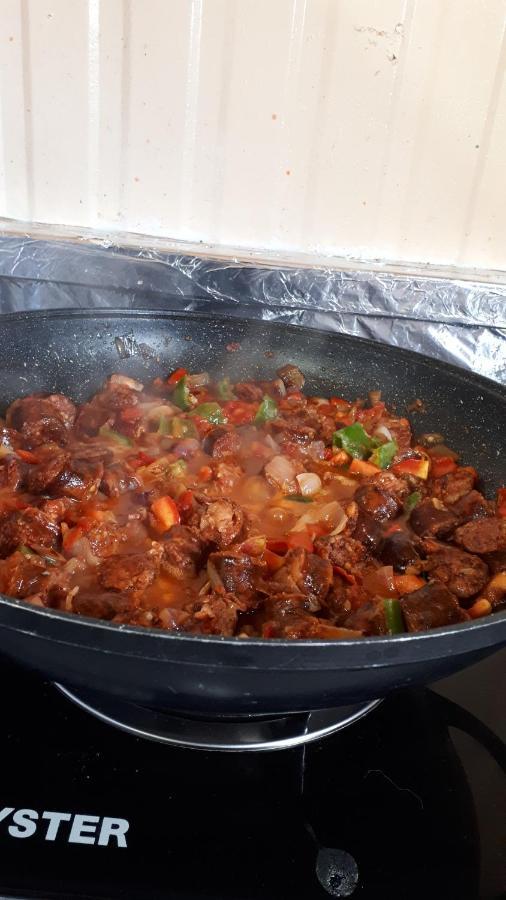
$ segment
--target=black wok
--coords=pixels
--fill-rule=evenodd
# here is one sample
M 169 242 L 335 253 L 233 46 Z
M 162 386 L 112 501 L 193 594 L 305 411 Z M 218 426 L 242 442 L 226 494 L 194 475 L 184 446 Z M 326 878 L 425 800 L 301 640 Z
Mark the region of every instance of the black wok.
M 166 312 L 93 311 L 36 312 L 5 316 L 0 320 L 2 397 L 4 404 L 33 391 L 62 391 L 80 402 L 93 393 L 110 373 L 120 371 L 145 380 L 181 365 L 195 371 L 221 372 L 225 367 L 233 379 L 271 375 L 282 363 L 295 362 L 306 373 L 308 390 L 314 394 L 356 396 L 378 387 L 400 413 L 416 398 L 423 399 L 427 411 L 411 416 L 416 430 L 443 432 L 451 446 L 463 452 L 463 460 L 476 466 L 490 495 L 504 480 L 503 462 L 506 392 L 502 387 L 472 373 L 409 352 L 347 336 L 272 323 Z M 0 650 L 60 682 L 106 692 L 150 706 L 206 714 L 269 713 L 321 708 L 379 697 L 400 686 L 433 681 L 475 661 L 506 644 L 506 613 L 424 633 L 336 642 L 228 639 L 174 634 L 112 624 L 32 607 L 24 602 L 0 597 Z M 225 348 L 235 341 L 242 347 L 235 353 Z

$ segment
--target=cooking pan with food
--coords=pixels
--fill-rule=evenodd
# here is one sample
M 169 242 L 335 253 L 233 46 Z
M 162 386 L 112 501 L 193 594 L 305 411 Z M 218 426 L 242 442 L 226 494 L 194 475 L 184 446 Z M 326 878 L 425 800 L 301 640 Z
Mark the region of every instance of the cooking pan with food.
M 37 393 L 61 393 L 82 404 L 98 391 L 109 376 L 118 373 L 146 384 L 181 367 L 192 373 L 208 372 L 212 378 L 240 382 L 268 382 L 289 365 L 296 365 L 306 376 L 305 392 L 308 396 L 358 398 L 380 390 L 382 400 L 401 417 L 408 415 L 415 434 L 444 434 L 445 444 L 462 455 L 459 465 L 475 467 L 481 478 L 480 488 L 489 499 L 504 482 L 502 458 L 506 404 L 506 392 L 502 387 L 473 373 L 402 350 L 342 335 L 279 324 L 186 313 L 96 310 L 35 312 L 3 316 L 1 321 L 2 351 L 0 362 L 4 411 L 15 399 Z M 465 613 L 448 626 L 418 630 L 405 633 L 342 637 L 338 628 L 320 631 L 294 634 L 298 641 L 279 636 L 288 632 L 246 626 L 240 637 L 190 633 L 185 629 L 138 627 L 128 617 L 111 621 L 88 617 L 82 603 L 76 614 L 1 595 L 0 600 L 0 650 L 58 682 L 105 693 L 151 707 L 202 715 L 265 714 L 324 708 L 375 698 L 401 686 L 427 683 L 462 668 L 506 644 L 506 611 L 500 607 L 491 615 L 474 618 Z M 373 471 L 393 441 L 385 427 L 362 470 Z M 21 454 L 30 464 L 30 450 L 23 449 Z M 308 478 L 298 483 L 310 490 Z M 104 572 L 115 568 L 103 563 Z

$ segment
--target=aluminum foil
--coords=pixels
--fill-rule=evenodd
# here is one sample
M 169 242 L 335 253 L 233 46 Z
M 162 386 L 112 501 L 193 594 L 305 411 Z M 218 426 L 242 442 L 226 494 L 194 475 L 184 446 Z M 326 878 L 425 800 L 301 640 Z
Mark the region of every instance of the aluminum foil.
M 281 321 L 357 335 L 402 347 L 455 363 L 506 385 L 506 285 L 377 271 L 354 271 L 347 269 L 256 265 L 230 257 L 229 261 L 190 253 L 166 252 L 143 246 L 121 246 L 105 241 L 52 240 L 30 235 L 17 236 L 0 235 L 0 313 L 33 309 L 68 308 L 160 308 L 203 311 Z

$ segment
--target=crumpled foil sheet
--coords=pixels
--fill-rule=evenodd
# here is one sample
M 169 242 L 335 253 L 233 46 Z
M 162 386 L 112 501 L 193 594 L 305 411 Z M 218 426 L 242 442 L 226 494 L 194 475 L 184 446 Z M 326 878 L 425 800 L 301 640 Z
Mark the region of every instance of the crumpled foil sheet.
M 0 309 L 2 313 L 32 309 L 69 308 L 159 308 L 200 311 L 280 321 L 351 334 L 399 346 L 460 365 L 506 385 L 506 285 L 389 273 L 385 271 L 357 271 L 323 268 L 268 266 L 187 254 L 118 246 L 105 242 L 79 242 L 7 235 L 0 236 Z

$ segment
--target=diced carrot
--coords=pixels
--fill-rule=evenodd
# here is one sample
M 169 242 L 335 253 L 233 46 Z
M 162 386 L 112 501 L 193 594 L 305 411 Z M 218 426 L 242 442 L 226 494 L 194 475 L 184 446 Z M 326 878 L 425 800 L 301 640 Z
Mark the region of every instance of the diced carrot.
M 30 451 L 21 449 L 15 451 L 19 457 L 24 461 L 30 464 L 38 464 L 39 461 L 36 455 Z
M 182 368 L 178 368 L 168 377 L 167 382 L 170 385 L 175 385 L 183 377 L 188 374 L 186 369 Z
M 356 580 L 355 576 L 348 572 L 343 568 L 334 564 L 333 568 L 334 574 L 339 576 L 348 583 L 352 585 L 356 584 Z
M 468 609 L 468 613 L 471 618 L 478 618 L 489 615 L 492 611 L 492 605 L 489 600 L 483 598 L 478 600 Z
M 451 457 L 432 457 L 432 473 L 434 477 L 441 477 L 453 472 L 457 469 L 457 464 Z
M 428 478 L 430 464 L 428 459 L 424 459 L 408 458 L 400 462 L 393 466 L 393 471 L 397 474 L 402 475 L 409 474 L 424 480 Z
M 157 529 L 161 532 L 169 530 L 172 526 L 180 523 L 180 514 L 175 502 L 170 496 L 163 496 L 152 503 L 151 510 L 156 522 Z
M 417 590 L 425 586 L 426 582 L 421 578 L 415 575 L 398 575 L 394 574 L 393 578 L 395 587 L 398 593 L 402 596 Z
M 198 472 L 198 476 L 199 480 L 205 482 L 210 481 L 213 475 L 213 471 L 210 466 L 202 466 Z
M 177 505 L 180 511 L 186 511 L 190 509 L 192 505 L 193 501 L 193 493 L 191 490 L 187 490 L 179 497 Z
M 353 459 L 350 465 L 349 470 L 350 474 L 360 475 L 368 477 L 368 476 L 372 476 L 381 471 L 381 469 L 374 465 L 363 460 Z
M 120 420 L 127 423 L 133 423 L 139 420 L 143 416 L 142 410 L 140 410 L 138 406 L 129 406 L 131 407 L 126 407 L 121 410 L 119 416 Z
M 349 454 L 344 450 L 338 450 L 337 452 L 333 451 L 332 460 L 333 465 L 338 466 L 344 466 L 349 463 L 351 458 Z
M 506 518 L 506 487 L 498 489 L 497 494 L 497 514 L 501 517 Z
M 276 571 L 283 566 L 284 562 L 284 558 L 271 551 L 267 548 L 264 552 L 264 558 L 266 565 L 267 569 L 272 572 Z

